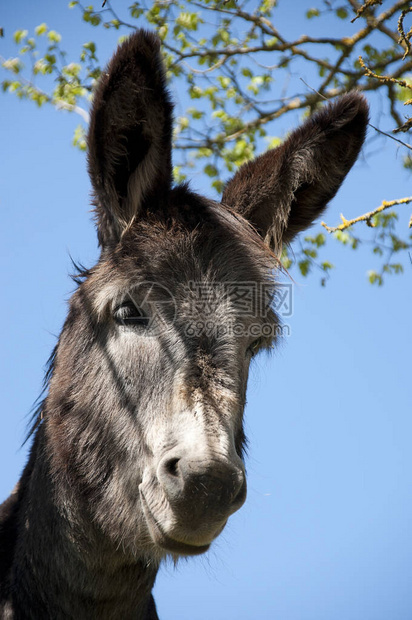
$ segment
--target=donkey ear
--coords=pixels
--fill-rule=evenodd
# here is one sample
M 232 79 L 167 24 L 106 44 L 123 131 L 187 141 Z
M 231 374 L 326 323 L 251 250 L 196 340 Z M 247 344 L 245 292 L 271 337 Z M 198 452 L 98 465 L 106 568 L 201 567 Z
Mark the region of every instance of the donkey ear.
M 120 46 L 99 80 L 93 102 L 88 140 L 88 157 L 89 171 L 95 194 L 99 241 L 102 246 L 118 241 L 121 234 L 131 223 L 147 203 L 155 204 L 169 191 L 172 181 L 171 146 L 172 126 L 172 106 L 165 83 L 165 74 L 160 51 L 160 42 L 156 35 L 140 29 Z
M 244 164 L 228 183 L 223 194 L 222 203 L 234 209 L 250 221 L 275 251 L 280 252 L 283 243 L 289 243 L 296 234 L 310 226 L 334 196 L 358 156 L 365 137 L 368 120 L 368 106 L 363 96 L 355 91 L 341 97 L 334 103 L 324 107 L 290 135 L 280 147 L 270 150 L 253 161 Z

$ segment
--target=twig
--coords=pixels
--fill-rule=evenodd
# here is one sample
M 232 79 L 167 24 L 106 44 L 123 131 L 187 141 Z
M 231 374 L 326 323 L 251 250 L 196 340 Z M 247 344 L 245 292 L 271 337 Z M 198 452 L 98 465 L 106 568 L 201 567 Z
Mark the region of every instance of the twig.
M 388 93 L 388 98 L 390 102 L 390 113 L 396 124 L 398 128 L 403 125 L 403 121 L 396 108 L 396 104 L 397 100 L 395 87 L 393 83 L 387 83 Z
M 383 0 L 366 0 L 366 1 L 361 7 L 357 9 L 357 13 L 355 17 L 351 20 L 351 24 L 355 21 L 363 14 L 365 10 L 372 7 L 373 6 L 378 4 L 381 5 Z
M 412 84 L 407 83 L 405 80 L 401 80 L 392 76 L 379 75 L 370 70 L 365 64 L 363 60 L 362 56 L 359 56 L 359 61 L 361 65 L 365 70 L 365 75 L 376 79 L 381 81 L 385 83 L 389 83 L 391 82 L 397 84 L 402 87 L 412 90 Z
M 406 58 L 407 54 L 411 52 L 411 47 L 410 40 L 412 36 L 412 26 L 409 31 L 406 35 L 405 35 L 403 24 L 403 20 L 407 13 L 412 11 L 412 7 L 402 10 L 401 14 L 398 21 L 398 31 L 400 36 L 398 42 L 399 44 L 404 43 L 406 48 L 403 56 L 403 60 Z
M 400 140 L 385 132 L 379 129 L 370 123 L 367 124 L 376 131 L 395 141 L 408 148 L 412 150 L 412 145 L 409 144 Z M 299 79 L 306 85 L 306 86 L 320 97 L 324 99 L 324 101 L 328 99 L 318 91 L 312 87 L 302 78 Z
M 325 100 L 327 100 L 327 98 L 322 94 L 318 91 L 312 87 L 304 80 L 300 77 L 299 79 L 311 90 L 315 93 L 320 97 L 324 99 Z
M 55 106 L 57 110 L 62 109 L 78 114 L 83 120 L 88 125 L 90 121 L 90 117 L 88 112 L 84 109 L 77 105 L 71 104 L 61 99 L 55 99 L 50 102 Z
M 370 123 L 368 125 L 374 129 L 376 131 L 388 137 L 406 147 L 411 150 L 412 150 L 412 145 L 409 144 L 400 140 L 389 134 L 379 129 Z
M 394 104 L 394 98 L 391 94 L 391 86 L 395 84 L 408 89 L 412 90 L 412 85 L 403 80 L 391 76 L 379 75 L 370 70 L 365 64 L 361 56 L 359 56 L 359 61 L 361 65 L 365 70 L 365 75 L 387 84 L 389 92 L 389 98 L 391 102 L 391 114 L 396 117 L 396 112 Z M 412 119 L 408 118 L 406 122 L 403 124 L 397 121 L 400 126 L 392 131 L 395 133 L 408 131 L 412 125 Z M 412 103 L 412 99 L 405 102 L 405 105 Z M 400 142 L 406 146 L 412 148 L 410 145 Z
M 407 118 L 407 120 L 402 125 L 397 128 L 393 130 L 393 133 L 406 132 L 412 129 L 412 118 Z
M 88 124 L 90 119 L 89 114 L 86 110 L 79 106 L 74 104 L 71 104 L 59 98 L 55 98 L 36 86 L 33 82 L 26 78 L 20 76 L 21 83 L 23 87 L 30 88 L 34 90 L 39 94 L 45 97 L 47 103 L 51 103 L 57 109 L 64 109 L 75 113 L 81 116 L 85 123 Z M 5 62 L 5 58 L 0 55 L 0 66 Z
M 359 222 L 364 221 L 371 227 L 375 226 L 371 223 L 371 218 L 375 215 L 387 209 L 396 205 L 407 204 L 412 202 L 412 196 L 401 199 L 389 201 L 383 201 L 381 205 L 374 210 L 367 213 L 351 220 L 347 220 L 341 213 L 342 224 L 335 227 L 331 227 L 327 226 L 325 222 L 322 221 L 321 224 L 329 233 L 345 230 L 354 224 Z

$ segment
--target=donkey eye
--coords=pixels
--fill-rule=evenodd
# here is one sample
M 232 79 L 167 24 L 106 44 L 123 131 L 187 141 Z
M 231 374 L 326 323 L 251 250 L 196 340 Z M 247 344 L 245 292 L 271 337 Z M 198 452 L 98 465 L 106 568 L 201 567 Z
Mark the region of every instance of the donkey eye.
M 114 318 L 117 323 L 121 325 L 128 326 L 136 326 L 147 327 L 149 323 L 149 318 L 143 314 L 143 312 L 130 300 L 124 302 L 117 307 L 114 312 Z
M 247 352 L 247 353 L 253 357 L 255 355 L 256 355 L 262 343 L 262 338 L 258 338 L 248 347 Z

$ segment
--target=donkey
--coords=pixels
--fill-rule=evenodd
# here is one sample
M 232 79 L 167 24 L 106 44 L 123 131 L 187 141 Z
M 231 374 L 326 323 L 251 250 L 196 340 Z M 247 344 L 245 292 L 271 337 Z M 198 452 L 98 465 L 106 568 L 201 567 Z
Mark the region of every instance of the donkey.
M 281 248 L 315 220 L 334 196 L 357 157 L 365 136 L 369 108 L 361 95 L 352 91 L 316 113 L 280 145 L 241 167 L 226 186 L 220 203 L 197 195 L 186 185 L 173 186 L 171 154 L 172 130 L 172 102 L 167 90 L 158 37 L 140 29 L 119 47 L 97 85 L 92 108 L 88 142 L 88 160 L 101 254 L 96 266 L 84 272 L 71 299 L 68 314 L 49 366 L 48 391 L 35 419 L 30 456 L 19 483 L 0 509 L 0 615 L 2 619 L 158 619 L 151 591 L 162 558 L 203 554 L 223 529 L 229 516 L 241 507 L 246 498 L 243 417 L 248 371 L 252 356 L 275 341 L 279 320 L 269 302 L 276 289 L 275 273 Z M 234 292 L 246 283 L 251 302 L 263 310 L 252 315 L 243 311 Z M 213 313 L 201 295 L 215 291 Z

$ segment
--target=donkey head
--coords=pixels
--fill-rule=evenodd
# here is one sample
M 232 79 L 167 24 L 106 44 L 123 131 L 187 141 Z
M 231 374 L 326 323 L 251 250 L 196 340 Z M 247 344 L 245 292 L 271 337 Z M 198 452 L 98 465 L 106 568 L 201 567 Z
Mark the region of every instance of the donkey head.
M 94 98 L 89 137 L 89 169 L 94 191 L 101 257 L 74 294 L 58 347 L 45 418 L 48 436 L 55 447 L 53 458 L 55 472 L 63 471 L 85 512 L 110 541 L 130 554 L 161 558 L 166 552 L 189 555 L 204 552 L 223 528 L 228 518 L 245 501 L 246 485 L 242 455 L 245 441 L 242 421 L 249 364 L 254 354 L 274 341 L 278 320 L 268 301 L 273 293 L 273 273 L 281 247 L 313 222 L 336 192 L 360 151 L 367 123 L 367 106 L 361 95 L 352 92 L 320 110 L 281 145 L 242 167 L 226 186 L 221 203 L 202 198 L 183 186 L 173 187 L 171 155 L 172 112 L 157 36 L 140 30 L 121 45 L 100 80 Z M 242 286 L 248 303 L 259 312 L 244 312 L 238 298 Z

